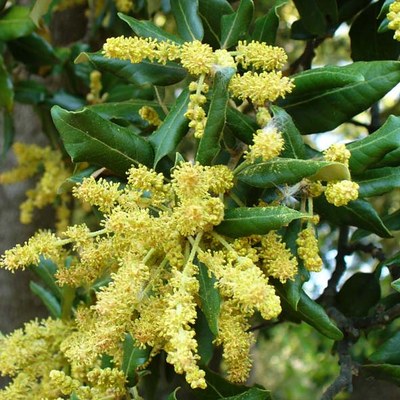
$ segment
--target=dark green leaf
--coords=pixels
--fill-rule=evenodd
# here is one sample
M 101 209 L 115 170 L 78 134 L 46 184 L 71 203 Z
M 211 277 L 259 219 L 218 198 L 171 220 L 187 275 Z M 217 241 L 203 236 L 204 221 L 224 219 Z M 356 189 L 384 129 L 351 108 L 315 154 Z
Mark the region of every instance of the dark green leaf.
M 7 10 L 5 14 L 1 16 L 0 21 L 0 41 L 7 41 L 19 38 L 25 36 L 29 35 L 35 28 L 33 21 L 29 18 L 30 9 L 27 7 L 16 5 Z
M 61 318 L 61 308 L 60 304 L 56 298 L 53 294 L 31 280 L 30 285 L 31 291 L 37 296 L 38 296 L 48 310 L 51 316 L 55 318 Z
M 220 310 L 221 303 L 221 299 L 218 290 L 215 286 L 216 278 L 212 275 L 210 276 L 206 266 L 199 262 L 198 264 L 199 270 L 199 274 L 198 278 L 199 282 L 199 294 L 201 301 L 200 307 L 204 314 L 207 320 L 210 329 L 212 333 L 216 336 L 218 333 L 218 321 Z
M 40 263 L 36 266 L 31 268 L 32 272 L 34 272 L 43 282 L 50 290 L 54 296 L 58 299 L 62 299 L 62 292 L 60 288 L 56 282 L 55 274 L 57 271 L 57 265 L 51 260 L 40 257 Z
M 351 41 L 351 56 L 354 61 L 363 61 L 382 60 L 397 59 L 400 51 L 400 43 L 393 39 L 393 32 L 377 33 L 380 22 L 377 18 L 380 8 L 380 3 L 374 3 L 361 12 L 356 18 L 352 25 L 349 33 Z
M 185 0 L 171 0 L 171 9 L 175 19 L 177 26 L 178 31 L 181 37 L 186 41 L 190 42 L 196 40 L 202 40 L 204 33 L 202 22 L 200 17 L 198 14 L 198 9 L 199 7 L 198 0 L 193 0 L 189 1 Z
M 140 163 L 148 166 L 152 165 L 153 157 L 153 152 L 150 144 L 140 137 L 132 133 L 129 129 L 121 127 L 101 117 L 94 112 L 87 109 L 77 112 L 69 112 L 55 105 L 51 111 L 53 120 L 64 143 L 65 148 L 74 162 L 80 162 L 84 161 L 108 168 L 113 171 L 122 175 L 134 164 Z
M 8 42 L 8 47 L 10 51 L 15 59 L 22 62 L 27 65 L 36 66 L 52 65 L 57 64 L 59 60 L 53 48 L 44 38 L 33 32 L 30 35 Z
M 320 180 L 325 181 L 349 179 L 350 175 L 347 167 L 341 163 L 322 161 L 293 159 L 285 158 L 276 158 L 270 161 L 254 163 L 249 164 L 245 167 L 236 175 L 238 179 L 252 186 L 263 188 L 269 188 L 284 184 L 291 185 L 296 183 L 307 177 L 313 180 Z
M 301 318 L 302 320 L 310 325 L 327 337 L 334 340 L 340 340 L 343 338 L 343 334 L 339 328 L 330 320 L 323 307 L 310 298 L 303 290 L 301 290 L 300 299 L 297 305 L 297 311 L 291 310 L 293 312 Z M 279 286 L 275 286 L 282 299 L 286 302 L 286 306 L 292 308 L 289 303 L 285 293 Z
M 180 388 L 179 386 L 178 388 L 176 388 L 173 392 L 168 395 L 167 400 L 177 400 L 176 395 L 176 394 Z
M 215 229 L 222 234 L 231 237 L 235 237 L 248 236 L 254 234 L 265 234 L 272 230 L 276 230 L 287 225 L 292 221 L 297 219 L 310 217 L 308 215 L 284 206 L 272 206 L 270 207 L 242 207 L 226 210 L 223 222 Z
M 241 0 L 238 9 L 234 13 L 227 15 L 223 15 L 221 21 L 221 49 L 227 49 L 235 45 L 243 36 L 247 31 L 253 17 L 254 5 L 252 0 Z
M 76 96 L 66 92 L 62 89 L 57 92 L 51 97 L 45 99 L 45 104 L 49 106 L 59 106 L 67 110 L 72 111 L 82 108 L 87 102 L 81 97 Z
M 197 313 L 197 317 L 195 325 L 195 330 L 196 334 L 195 338 L 197 342 L 198 346 L 198 353 L 201 358 L 200 365 L 205 366 L 210 362 L 213 356 L 214 347 L 213 342 L 215 335 L 211 331 L 207 319 L 202 311 L 198 310 Z
M 150 353 L 151 349 L 147 347 L 143 348 L 137 346 L 134 338 L 130 334 L 126 334 L 125 339 L 123 343 L 123 350 L 122 371 L 124 372 L 130 386 L 134 386 L 136 378 L 136 372 L 137 368 L 144 364 L 148 360 Z
M 390 5 L 395 1 L 393 0 L 385 0 L 384 4 L 381 7 L 379 14 L 378 13 L 378 18 L 383 18 L 388 14 Z
M 275 0 L 275 4 L 271 8 L 266 15 L 258 18 L 255 23 L 254 29 L 251 35 L 251 38 L 259 42 L 265 42 L 272 45 L 275 44 L 277 30 L 279 26 L 279 18 L 278 9 L 288 2 L 288 0 Z
M 43 102 L 46 98 L 47 94 L 47 90 L 45 86 L 38 82 L 31 80 L 25 80 L 23 81 L 18 81 L 15 86 L 15 99 L 17 102 L 36 105 Z
M 170 33 L 169 33 L 155 25 L 153 22 L 144 20 L 139 20 L 135 18 L 125 15 L 121 13 L 118 13 L 119 18 L 126 22 L 130 27 L 138 36 L 146 38 L 153 38 L 159 41 L 171 41 L 175 43 L 183 43 L 182 39 Z
M 349 144 L 347 147 L 351 152 L 351 157 L 349 161 L 349 167 L 353 174 L 359 174 L 361 173 L 370 167 L 374 168 L 381 166 L 399 165 L 399 158 L 397 157 L 400 151 L 400 117 L 390 115 L 385 124 L 372 134 L 360 140 Z
M 353 178 L 359 185 L 359 197 L 368 197 L 381 195 L 399 187 L 400 187 L 400 167 L 383 167 L 385 168 L 380 168 L 368 170 L 365 171 L 361 174 Z
M 304 159 L 306 156 L 306 148 L 302 137 L 289 114 L 283 109 L 277 106 L 272 106 L 271 110 L 273 114 L 274 121 L 275 121 L 278 128 L 282 133 L 285 141 L 284 149 L 281 155 L 283 157 Z
M 375 363 L 380 364 L 400 364 L 400 332 L 398 332 L 395 334 L 381 345 L 380 345 L 374 353 L 369 356 L 369 359 Z
M 170 111 L 161 126 L 150 136 L 149 141 L 153 145 L 155 154 L 154 162 L 154 166 L 165 156 L 175 150 L 178 144 L 187 132 L 188 128 L 188 120 L 184 115 L 187 110 L 189 99 L 189 92 L 186 88 L 178 97 L 175 104 Z
M 72 188 L 78 183 L 82 183 L 83 179 L 89 177 L 96 171 L 99 169 L 98 166 L 91 166 L 82 170 L 79 164 L 78 163 L 75 167 L 75 171 L 74 171 L 73 175 L 66 179 L 61 185 L 58 190 L 58 193 L 63 193 L 71 191 Z
M 3 117 L 3 140 L 1 154 L 1 160 L 3 161 L 8 151 L 11 147 L 14 141 L 15 130 L 14 125 L 13 117 L 11 113 L 5 109 L 4 108 Z
M 208 43 L 214 47 L 212 48 L 220 48 L 221 22 L 221 18 L 223 15 L 230 14 L 234 11 L 227 0 L 199 0 L 199 15 L 202 21 L 204 29 L 204 42 Z
M 400 366 L 396 365 L 386 364 L 378 364 L 376 365 L 370 364 L 366 365 L 362 365 L 359 370 L 368 375 L 372 376 L 377 379 L 381 379 L 389 381 L 394 383 L 399 386 L 400 384 Z
M 347 21 L 353 17 L 357 14 L 372 1 L 370 0 L 337 0 L 339 15 L 339 22 Z
M 272 400 L 271 393 L 270 391 L 256 387 L 251 387 L 253 388 L 249 388 L 246 392 L 233 396 L 229 397 L 224 397 L 225 400 Z
M 328 220 L 330 220 L 334 223 L 340 225 L 350 225 L 364 229 L 383 237 L 388 238 L 392 237 L 390 232 L 384 224 L 374 208 L 369 202 L 362 200 L 358 200 L 352 201 L 346 206 L 337 207 L 327 202 L 325 198 L 322 196 L 314 200 L 316 212 Z
M 223 68 L 216 72 L 214 79 L 212 96 L 210 106 L 207 115 L 207 120 L 203 136 L 200 141 L 196 156 L 196 161 L 203 165 L 211 165 L 221 149 L 220 141 L 221 139 L 226 118 L 226 110 L 229 98 L 228 86 L 231 78 L 236 71 L 232 68 Z
M 88 53 L 82 52 L 75 61 L 76 63 L 85 62 L 90 62 L 93 67 L 103 72 L 107 72 L 111 73 L 127 82 L 142 85 L 149 84 L 161 86 L 167 86 L 178 82 L 185 78 L 186 74 L 186 70 L 179 66 L 178 64 L 170 62 L 165 65 L 144 61 L 140 63 L 133 64 L 128 61 L 116 59 L 111 59 L 104 57 L 98 53 Z
M 242 141 L 247 144 L 251 144 L 253 141 L 253 136 L 256 131 L 259 127 L 254 119 L 233 108 L 229 107 L 226 109 L 227 113 L 226 118 L 227 116 L 226 124 L 235 136 Z
M 295 88 L 286 98 L 279 103 L 292 117 L 298 129 L 303 134 L 322 132 L 336 128 L 340 124 L 349 120 L 355 115 L 365 110 L 377 101 L 393 88 L 400 80 L 400 62 L 394 61 L 373 61 L 371 62 L 357 62 L 347 66 L 339 67 L 332 66 L 314 69 L 297 74 L 294 78 Z
M 9 112 L 12 110 L 14 99 L 13 83 L 10 75 L 7 70 L 4 60 L 0 53 L 0 108 L 5 107 Z
M 337 296 L 337 302 L 339 310 L 343 312 L 346 316 L 357 317 L 366 316 L 370 308 L 372 307 L 380 300 L 381 294 L 379 279 L 372 273 L 367 273 L 357 272 L 347 280 L 342 287 Z

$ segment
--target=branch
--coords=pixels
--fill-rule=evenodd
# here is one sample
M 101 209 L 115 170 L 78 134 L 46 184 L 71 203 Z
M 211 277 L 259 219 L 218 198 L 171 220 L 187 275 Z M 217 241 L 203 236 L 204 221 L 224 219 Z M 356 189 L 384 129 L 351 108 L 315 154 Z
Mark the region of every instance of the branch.
M 313 39 L 306 42 L 306 46 L 303 52 L 290 66 L 289 71 L 290 71 L 289 75 L 297 73 L 301 66 L 303 70 L 307 70 L 311 68 L 312 61 L 315 56 L 315 50 L 327 37 L 321 37 L 323 38 Z
M 400 316 L 400 304 L 396 304 L 396 305 L 392 307 L 385 311 L 380 307 L 376 307 L 376 311 L 373 316 L 357 318 L 353 318 L 353 324 L 354 328 L 359 329 L 366 330 L 383 326 L 388 324 Z

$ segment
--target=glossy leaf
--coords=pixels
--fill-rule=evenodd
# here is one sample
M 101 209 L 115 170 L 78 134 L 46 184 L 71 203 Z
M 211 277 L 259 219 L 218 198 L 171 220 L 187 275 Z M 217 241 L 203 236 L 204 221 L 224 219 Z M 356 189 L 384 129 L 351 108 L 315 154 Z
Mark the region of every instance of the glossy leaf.
M 218 333 L 218 320 L 220 311 L 221 303 L 221 299 L 218 290 L 215 286 L 216 278 L 212 275 L 210 276 L 206 266 L 200 262 L 198 263 L 199 273 L 198 279 L 199 281 L 199 294 L 201 301 L 200 307 L 206 318 L 210 329 L 212 333 L 216 336 Z
M 1 161 L 3 161 L 7 153 L 11 147 L 14 141 L 15 131 L 13 117 L 12 113 L 11 113 L 5 109 L 4 108 L 3 117 L 3 139 L 1 151 Z
M 177 399 L 176 395 L 178 391 L 181 388 L 179 387 L 177 388 L 176 388 L 173 392 L 168 395 L 167 400 L 177 400 Z
M 396 332 L 392 337 L 387 340 L 381 345 L 368 357 L 373 362 L 379 364 L 400 364 L 400 332 Z
M 136 375 L 137 368 L 144 364 L 148 360 L 150 353 L 151 349 L 149 347 L 143 348 L 137 346 L 134 338 L 130 334 L 126 334 L 125 339 L 123 343 L 123 349 L 122 370 L 125 374 L 131 387 L 135 385 Z
M 285 109 L 292 117 L 297 127 L 302 134 L 307 134 L 327 131 L 335 128 L 342 123 L 347 121 L 357 114 L 365 110 L 377 101 L 393 88 L 400 80 L 400 62 L 394 61 L 374 61 L 370 62 L 358 62 L 342 67 L 330 66 L 302 72 L 294 76 L 295 87 L 291 93 L 287 95 L 286 99 L 280 101 L 279 105 Z
M 171 41 L 175 43 L 183 43 L 183 40 L 177 36 L 165 31 L 154 24 L 153 22 L 145 20 L 139 20 L 135 18 L 126 15 L 122 13 L 118 13 L 119 18 L 127 23 L 136 35 L 146 38 L 152 38 L 156 39 L 160 41 Z
M 254 119 L 248 116 L 233 108 L 229 107 L 228 106 L 226 118 L 227 116 L 226 124 L 235 136 L 242 141 L 247 144 L 251 144 L 253 140 L 253 136 L 256 131 L 259 127 Z
M 103 72 L 108 72 L 113 74 L 126 82 L 143 85 L 148 84 L 163 86 L 171 85 L 180 81 L 186 77 L 186 70 L 175 63 L 168 63 L 165 65 L 144 61 L 140 63 L 133 64 L 128 61 L 116 59 L 109 59 L 97 53 L 90 53 L 82 52 L 75 61 L 75 63 L 88 62 L 95 68 Z
M 378 28 L 381 22 L 377 19 L 381 3 L 373 3 L 360 13 L 353 22 L 349 33 L 351 42 L 351 56 L 354 61 L 363 61 L 382 60 L 397 59 L 400 51 L 400 43 L 393 39 L 393 31 L 389 31 L 384 33 L 378 33 Z
M 274 120 L 277 126 L 282 133 L 285 142 L 281 157 L 293 158 L 297 158 L 302 159 L 306 157 L 306 148 L 302 137 L 300 133 L 294 123 L 290 115 L 283 109 L 277 106 L 271 106 L 271 111 L 272 111 Z
M 339 328 L 330 320 L 323 307 L 310 298 L 303 290 L 301 290 L 300 297 L 295 313 L 299 318 L 313 327 L 318 331 L 327 337 L 334 340 L 340 340 L 343 338 L 343 334 Z M 289 304 L 286 293 L 277 286 L 278 293 L 284 299 L 289 307 Z
M 366 316 L 370 308 L 377 304 L 381 296 L 379 278 L 372 273 L 367 273 L 357 272 L 346 281 L 340 290 L 336 298 L 339 310 L 343 312 L 346 316 L 357 317 Z
M 324 197 L 319 197 L 314 200 L 315 209 L 318 214 L 338 225 L 349 225 L 361 228 L 385 238 L 389 238 L 392 237 L 390 232 L 384 224 L 374 208 L 369 202 L 362 200 L 351 201 L 348 205 L 339 207 L 337 207 L 327 202 Z
M 234 13 L 227 15 L 222 16 L 221 23 L 221 49 L 228 49 L 236 44 L 238 40 L 242 39 L 244 34 L 247 30 L 252 21 L 254 9 L 254 5 L 252 0 L 241 0 L 238 9 Z
M 7 111 L 11 111 L 13 106 L 14 98 L 13 84 L 11 76 L 8 72 L 3 58 L 0 53 L 0 107 L 6 107 Z
M 233 13 L 233 9 L 227 0 L 199 0 L 199 9 L 198 13 L 201 19 L 203 24 L 204 34 L 204 42 L 208 43 L 214 48 L 220 48 L 221 24 L 221 16 Z
M 19 38 L 8 42 L 8 47 L 10 51 L 15 59 L 24 63 L 25 64 L 38 67 L 38 66 L 51 65 L 57 64 L 60 60 L 58 58 L 52 46 L 42 37 L 34 32 L 29 35 L 21 38 Z
M 211 165 L 213 161 L 220 151 L 221 147 L 220 143 L 226 119 L 226 110 L 229 98 L 228 86 L 231 78 L 236 71 L 232 68 L 223 68 L 216 72 L 214 79 L 212 96 L 207 116 L 207 120 L 203 136 L 200 141 L 196 156 L 196 161 L 203 165 Z
M 394 383 L 399 386 L 400 384 L 400 365 L 382 364 L 368 364 L 360 366 L 360 371 L 366 374 L 375 378 L 389 381 Z
M 27 7 L 16 5 L 7 10 L 5 14 L 0 17 L 0 41 L 7 41 L 19 38 L 28 35 L 34 31 L 35 27 L 33 21 L 29 18 L 30 9 Z
M 269 207 L 242 207 L 226 210 L 224 219 L 221 224 L 216 227 L 217 232 L 230 237 L 235 237 L 248 236 L 254 234 L 265 234 L 272 230 L 276 230 L 287 225 L 293 220 L 308 217 L 308 215 L 284 206 L 273 206 Z
M 45 100 L 45 105 L 52 106 L 56 105 L 61 107 L 69 111 L 74 111 L 79 109 L 85 106 L 86 102 L 82 97 L 79 97 L 66 92 L 62 89 L 57 92 L 56 91 L 52 97 L 47 97 Z
M 31 80 L 27 80 L 23 81 L 16 82 L 15 89 L 15 100 L 18 102 L 28 104 L 32 104 L 36 105 L 45 101 L 47 95 L 47 91 L 46 87 L 42 84 L 38 82 Z
M 30 285 L 31 291 L 41 300 L 48 310 L 51 316 L 55 318 L 61 318 L 61 308 L 60 304 L 54 295 L 50 292 L 45 289 L 41 286 L 32 281 L 31 280 Z
M 349 179 L 350 175 L 348 169 L 344 164 L 340 163 L 324 161 L 306 160 L 283 158 L 276 158 L 271 161 L 252 163 L 242 169 L 236 175 L 238 179 L 249 185 L 262 188 L 269 188 L 284 184 L 291 185 L 296 183 L 307 177 L 313 180 L 320 180 L 325 181 Z
M 171 9 L 175 19 L 177 26 L 178 31 L 181 37 L 186 41 L 190 42 L 196 40 L 202 40 L 204 33 L 202 22 L 200 17 L 198 14 L 198 6 L 199 8 L 198 0 L 193 0 L 189 1 L 185 0 L 171 0 Z
M 140 137 L 132 133 L 129 129 L 121 127 L 101 117 L 94 112 L 87 109 L 76 112 L 69 112 L 57 106 L 52 108 L 51 112 L 54 123 L 58 130 L 63 141 L 66 150 L 74 162 L 79 162 L 86 161 L 90 163 L 105 167 L 121 175 L 125 175 L 126 171 L 134 164 L 140 163 L 148 166 L 152 166 L 153 156 L 153 152 L 150 144 Z
M 359 197 L 368 197 L 381 195 L 388 192 L 392 190 L 400 187 L 400 167 L 385 167 L 375 169 L 367 170 L 363 173 L 354 177 L 354 179 L 359 185 Z
M 400 117 L 393 116 L 389 116 L 386 122 L 376 131 L 372 134 L 362 139 L 349 144 L 347 147 L 351 152 L 351 157 L 349 161 L 349 167 L 353 174 L 359 174 L 366 170 L 370 167 L 374 168 L 384 166 L 399 165 L 400 145 Z
M 57 286 L 55 275 L 57 271 L 57 265 L 51 260 L 40 257 L 40 263 L 36 266 L 31 268 L 32 272 L 34 272 L 43 282 L 56 298 L 61 299 L 62 297 L 62 291 L 58 285 Z
M 161 126 L 150 136 L 149 141 L 153 145 L 155 153 L 154 166 L 166 155 L 174 151 L 179 143 L 187 132 L 188 128 L 188 120 L 184 114 L 186 113 L 189 100 L 189 92 L 186 88 L 178 97 L 175 104 L 170 111 Z
M 258 18 L 255 22 L 254 29 L 251 35 L 252 40 L 260 42 L 265 42 L 272 45 L 275 44 L 277 31 L 279 26 L 279 18 L 278 9 L 284 5 L 289 1 L 287 0 L 275 0 L 275 4 L 271 7 L 267 14 L 263 16 Z
M 214 346 L 213 341 L 216 335 L 211 332 L 207 319 L 202 311 L 198 309 L 195 325 L 195 330 L 196 334 L 195 338 L 197 342 L 198 346 L 198 353 L 201 358 L 199 363 L 203 366 L 208 365 L 211 360 L 213 356 L 214 350 Z
M 372 1 L 370 0 L 337 0 L 339 16 L 339 22 L 347 21 L 353 17 L 357 14 Z

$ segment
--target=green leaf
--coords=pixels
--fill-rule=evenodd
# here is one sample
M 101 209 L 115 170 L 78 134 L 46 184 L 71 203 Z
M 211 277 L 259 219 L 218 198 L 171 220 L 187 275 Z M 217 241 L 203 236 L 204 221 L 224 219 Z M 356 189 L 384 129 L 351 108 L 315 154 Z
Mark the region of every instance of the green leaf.
M 314 199 L 314 203 L 316 212 L 326 219 L 331 221 L 335 224 L 342 225 L 349 225 L 361 228 L 385 238 L 390 238 L 392 235 L 383 222 L 373 207 L 369 202 L 362 200 L 358 200 L 352 201 L 346 206 L 337 207 L 327 202 L 325 198 L 321 196 L 321 197 Z
M 183 43 L 183 40 L 173 34 L 169 33 L 155 25 L 152 21 L 140 20 L 126 15 L 122 13 L 118 13 L 118 17 L 122 20 L 126 22 L 130 27 L 138 36 L 146 38 L 153 38 L 159 41 L 171 41 L 179 44 Z
M 72 393 L 70 397 L 70 400 L 80 400 L 78 396 L 74 393 Z
M 221 299 L 218 290 L 215 286 L 216 278 L 212 275 L 208 275 L 210 274 L 206 266 L 202 263 L 198 262 L 197 264 L 199 268 L 199 274 L 198 278 L 199 282 L 199 294 L 201 301 L 200 307 L 206 318 L 210 329 L 212 333 L 216 336 L 218 333 L 218 320 L 220 311 L 221 303 Z
M 213 340 L 215 339 L 215 335 L 211 331 L 206 317 L 202 311 L 198 309 L 197 316 L 195 326 L 195 330 L 196 334 L 195 338 L 198 345 L 198 353 L 201 357 L 200 366 L 206 366 L 210 362 L 213 356 L 214 348 Z
M 31 80 L 24 80 L 22 81 L 18 81 L 15 85 L 15 99 L 17 102 L 36 105 L 45 101 L 47 95 L 47 91 L 46 87 L 42 84 L 38 82 Z
M 11 113 L 5 109 L 4 108 L 3 117 L 3 140 L 0 160 L 3 161 L 8 151 L 11 147 L 14 141 L 15 131 L 13 117 L 12 113 Z
M 33 32 L 35 26 L 33 22 L 29 16 L 30 11 L 28 7 L 20 6 L 15 5 L 7 10 L 5 14 L 0 18 L 0 41 L 7 41 L 15 39 L 21 37 L 26 36 Z
M 226 119 L 226 110 L 229 98 L 228 86 L 231 78 L 236 71 L 232 68 L 223 68 L 216 72 L 214 79 L 212 96 L 210 106 L 207 115 L 207 120 L 203 136 L 200 141 L 196 156 L 196 161 L 203 165 L 211 165 L 213 161 L 220 151 L 221 147 L 220 143 Z
M 282 158 L 276 158 L 270 161 L 254 163 L 249 164 L 245 167 L 236 175 L 239 180 L 249 185 L 262 188 L 269 188 L 284 184 L 291 185 L 296 183 L 307 177 L 313 180 L 321 180 L 325 181 L 336 180 L 349 179 L 350 175 L 347 167 L 341 163 L 325 161 L 305 160 Z
M 286 294 L 279 285 L 276 288 L 280 296 L 284 301 L 283 306 L 290 307 L 291 311 L 295 313 L 302 320 L 330 339 L 336 340 L 340 340 L 343 338 L 343 334 L 339 328 L 330 320 L 323 307 L 310 298 L 303 290 L 301 290 L 300 299 L 297 305 L 297 310 L 295 311 L 288 301 Z
M 284 5 L 289 1 L 287 0 L 275 0 L 275 4 L 271 7 L 267 14 L 263 16 L 258 18 L 255 22 L 254 30 L 251 35 L 252 40 L 260 42 L 265 42 L 272 45 L 275 44 L 277 31 L 279 26 L 279 18 L 278 9 Z
M 271 393 L 270 391 L 261 388 L 255 387 L 249 388 L 250 389 L 245 392 L 234 396 L 227 397 L 222 398 L 228 400 L 272 400 Z
M 381 379 L 392 382 L 399 386 L 400 384 L 400 366 L 396 365 L 386 364 L 378 364 L 376 365 L 370 364 L 360 366 L 360 371 L 367 374 L 367 375 L 372 376 L 377 379 Z
M 10 75 L 7 70 L 4 60 L 0 53 L 0 107 L 5 107 L 7 111 L 11 111 L 13 107 L 14 99 L 13 83 Z
M 14 58 L 28 65 L 37 67 L 47 65 L 53 65 L 60 62 L 52 46 L 43 38 L 33 31 L 30 35 L 20 38 L 8 42 L 8 47 Z
M 171 0 L 171 9 L 175 19 L 177 26 L 178 31 L 180 35 L 185 41 L 189 42 L 197 40 L 202 40 L 204 33 L 202 22 L 200 17 L 198 14 L 198 9 L 199 7 L 198 0 L 193 0 L 189 1 L 185 0 Z
M 380 3 L 374 3 L 362 11 L 353 22 L 349 33 L 351 41 L 351 56 L 354 61 L 363 61 L 382 60 L 397 59 L 400 51 L 400 43 L 393 39 L 393 32 L 377 33 L 380 22 L 377 18 L 380 8 Z
M 155 167 L 163 157 L 175 150 L 178 144 L 188 131 L 188 120 L 184 114 L 186 113 L 189 101 L 189 92 L 186 88 L 179 96 L 176 101 L 176 102 L 159 128 L 150 136 L 149 141 L 153 146 L 155 154 L 154 163 Z
M 294 76 L 295 87 L 291 93 L 287 95 L 285 99 L 280 101 L 279 105 L 285 109 L 292 117 L 297 127 L 302 134 L 307 134 L 328 131 L 349 120 L 354 116 L 365 110 L 377 101 L 393 88 L 400 80 L 400 62 L 394 61 L 374 61 L 370 62 L 358 62 L 342 67 L 331 66 L 305 71 Z
M 359 184 L 359 197 L 368 197 L 381 195 L 397 188 L 400 187 L 400 167 L 383 167 L 385 168 L 380 168 L 368 170 L 365 171 L 361 174 L 354 177 L 353 180 Z
M 346 148 L 351 151 L 351 157 L 349 161 L 349 167 L 353 174 L 359 174 L 366 170 L 370 167 L 375 168 L 384 166 L 399 165 L 400 145 L 400 117 L 398 117 L 391 115 L 381 127 L 372 134 L 360 140 L 350 143 Z
M 254 234 L 265 234 L 272 230 L 276 230 L 287 225 L 293 220 L 303 218 L 308 218 L 309 215 L 300 212 L 284 206 L 273 206 L 269 207 L 242 207 L 226 210 L 224 219 L 221 224 L 216 227 L 217 232 L 230 237 L 235 237 L 248 236 Z
M 253 136 L 256 131 L 259 127 L 255 120 L 249 116 L 233 108 L 228 107 L 226 116 L 227 118 L 226 122 L 226 126 L 231 130 L 235 137 L 247 144 L 251 144 L 253 141 Z
M 347 21 L 353 17 L 357 14 L 372 1 L 370 0 L 337 0 L 339 15 L 339 22 Z
M 76 96 L 66 92 L 62 89 L 54 93 L 53 97 L 47 97 L 45 100 L 45 105 L 52 106 L 56 105 L 61 107 L 67 110 L 72 111 L 82 108 L 87 102 L 81 97 Z
M 199 0 L 199 9 L 198 13 L 202 21 L 204 30 L 204 37 L 203 41 L 210 44 L 214 48 L 220 48 L 221 24 L 221 16 L 233 13 L 233 9 L 227 0 Z
M 238 40 L 242 39 L 252 21 L 254 9 L 254 5 L 252 0 L 241 0 L 238 9 L 234 13 L 227 15 L 223 15 L 221 21 L 221 49 L 227 49 L 231 47 L 236 44 Z
M 181 387 L 177 387 L 173 392 L 168 395 L 167 400 L 177 400 L 176 394 L 180 388 Z
M 121 175 L 125 175 L 126 171 L 134 164 L 140 163 L 148 166 L 152 165 L 153 157 L 153 152 L 150 144 L 142 138 L 134 134 L 128 129 L 117 125 L 101 117 L 94 112 L 87 109 L 76 112 L 69 112 L 57 106 L 52 108 L 51 113 L 54 123 L 59 132 L 64 144 L 66 150 L 74 162 L 80 162 L 84 161 L 105 167 Z
M 96 69 L 100 70 L 102 72 L 108 72 L 127 82 L 135 84 L 143 85 L 147 84 L 161 86 L 167 86 L 178 82 L 185 78 L 186 74 L 186 70 L 175 63 L 169 62 L 164 65 L 146 61 L 140 62 L 142 63 L 133 64 L 128 61 L 116 59 L 111 59 L 104 57 L 99 53 L 90 53 L 84 52 L 79 55 L 74 63 L 89 62 Z
M 336 23 L 338 16 L 338 12 L 336 2 L 335 0 L 293 0 L 301 17 L 301 26 L 308 32 L 317 36 L 322 36 L 328 30 L 328 23 Z
M 383 18 L 388 14 L 390 6 L 394 1 L 395 0 L 385 0 L 384 4 L 381 7 L 380 11 L 378 15 L 378 18 Z
M 397 332 L 390 338 L 377 348 L 375 352 L 368 357 L 373 362 L 379 364 L 400 364 L 400 332 Z
M 337 295 L 337 302 L 339 310 L 343 312 L 346 316 L 355 317 L 359 317 L 366 316 L 370 308 L 377 304 L 381 297 L 381 293 L 379 279 L 374 273 L 367 273 L 357 272 L 346 281 Z
M 144 364 L 144 363 L 148 361 L 151 349 L 149 347 L 143 348 L 137 346 L 134 338 L 130 334 L 126 334 L 125 339 L 123 343 L 123 350 L 122 371 L 124 372 L 130 386 L 134 386 L 136 382 L 136 372 L 137 368 Z
M 70 192 L 74 186 L 78 183 L 82 183 L 83 179 L 89 177 L 96 171 L 99 169 L 98 166 L 91 166 L 82 170 L 80 166 L 80 164 L 76 164 L 74 173 L 62 183 L 58 189 L 58 194 L 63 193 Z
M 41 18 L 48 12 L 52 0 L 36 0 L 31 11 L 29 16 L 36 26 L 39 27 Z
M 31 271 L 35 273 L 43 282 L 57 299 L 62 299 L 62 292 L 61 288 L 57 285 L 55 275 L 57 271 L 57 265 L 51 260 L 40 257 L 40 263 L 36 266 L 31 268 Z
M 302 137 L 300 133 L 294 123 L 290 115 L 283 109 L 277 106 L 271 106 L 271 111 L 272 111 L 274 120 L 278 128 L 282 133 L 285 143 L 283 152 L 281 153 L 281 157 L 294 158 L 304 159 L 306 156 L 306 148 Z
M 55 318 L 60 318 L 61 316 L 61 308 L 60 304 L 56 298 L 53 294 L 34 282 L 32 280 L 30 283 L 30 288 L 33 293 L 40 298 L 40 299 L 46 307 L 50 313 L 51 316 Z

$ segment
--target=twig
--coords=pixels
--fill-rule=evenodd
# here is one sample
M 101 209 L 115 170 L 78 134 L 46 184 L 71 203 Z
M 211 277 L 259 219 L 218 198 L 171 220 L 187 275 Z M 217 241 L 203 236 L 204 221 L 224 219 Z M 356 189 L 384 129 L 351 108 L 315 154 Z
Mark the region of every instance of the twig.
M 303 52 L 298 59 L 295 60 L 290 66 L 289 70 L 291 75 L 298 71 L 301 66 L 303 70 L 311 69 L 312 61 L 315 56 L 315 49 L 327 38 L 325 37 L 322 38 L 314 39 L 307 41 L 306 46 Z
M 367 244 L 365 245 L 360 243 L 356 243 L 352 245 L 348 245 L 346 253 L 348 255 L 353 253 L 356 251 L 361 251 L 370 255 L 380 261 L 384 261 L 386 258 L 382 248 L 376 246 L 372 243 Z
M 353 318 L 353 324 L 354 328 L 359 329 L 366 330 L 383 326 L 388 324 L 400 316 L 400 304 L 396 304 L 396 305 L 392 307 L 385 311 L 385 310 L 381 309 L 382 306 L 377 305 L 375 314 L 372 316 L 363 317 L 359 318 Z

